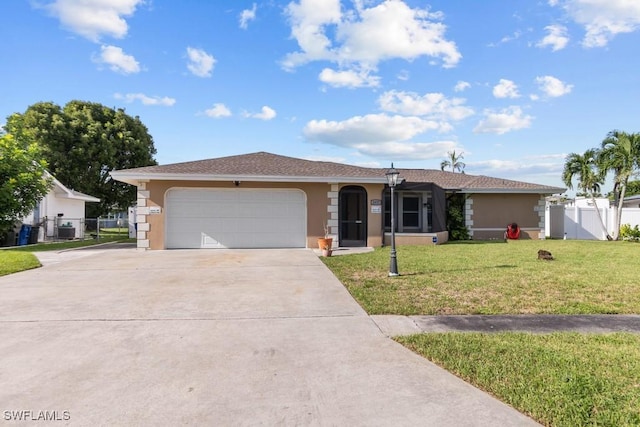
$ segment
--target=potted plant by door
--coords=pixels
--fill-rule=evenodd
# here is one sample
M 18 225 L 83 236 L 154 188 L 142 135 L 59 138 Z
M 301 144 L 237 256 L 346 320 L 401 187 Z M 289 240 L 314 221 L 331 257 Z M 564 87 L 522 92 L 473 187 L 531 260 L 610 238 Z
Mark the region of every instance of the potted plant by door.
M 324 237 L 318 238 L 318 243 L 319 249 L 324 250 L 328 245 L 328 248 L 331 248 L 333 239 L 329 236 L 329 228 L 326 224 L 322 227 L 324 227 Z
M 332 254 L 332 250 L 331 245 L 328 244 L 323 247 L 322 248 L 322 256 L 325 257 L 330 257 Z

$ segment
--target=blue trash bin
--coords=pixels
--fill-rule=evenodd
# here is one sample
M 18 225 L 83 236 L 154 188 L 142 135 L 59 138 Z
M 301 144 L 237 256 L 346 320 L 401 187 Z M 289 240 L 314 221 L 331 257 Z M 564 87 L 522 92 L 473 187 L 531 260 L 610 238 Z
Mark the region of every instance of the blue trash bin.
M 27 245 L 29 240 L 31 230 L 31 226 L 24 223 L 21 227 L 19 234 L 18 243 L 19 246 Z

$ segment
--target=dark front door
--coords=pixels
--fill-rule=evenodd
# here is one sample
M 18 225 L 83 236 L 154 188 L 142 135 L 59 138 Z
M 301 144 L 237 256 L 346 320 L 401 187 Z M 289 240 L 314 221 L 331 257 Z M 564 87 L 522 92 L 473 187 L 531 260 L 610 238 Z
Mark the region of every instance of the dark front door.
M 367 194 L 363 187 L 349 186 L 341 189 L 339 197 L 339 240 L 340 246 L 353 247 L 362 247 L 367 245 Z

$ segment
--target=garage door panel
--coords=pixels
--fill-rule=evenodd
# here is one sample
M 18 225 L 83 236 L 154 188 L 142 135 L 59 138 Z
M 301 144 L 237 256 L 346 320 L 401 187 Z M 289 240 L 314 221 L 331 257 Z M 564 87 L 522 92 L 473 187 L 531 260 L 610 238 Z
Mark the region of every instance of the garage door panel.
M 289 189 L 171 189 L 166 196 L 166 227 L 165 236 L 167 248 L 249 248 L 306 247 L 306 196 L 302 191 Z

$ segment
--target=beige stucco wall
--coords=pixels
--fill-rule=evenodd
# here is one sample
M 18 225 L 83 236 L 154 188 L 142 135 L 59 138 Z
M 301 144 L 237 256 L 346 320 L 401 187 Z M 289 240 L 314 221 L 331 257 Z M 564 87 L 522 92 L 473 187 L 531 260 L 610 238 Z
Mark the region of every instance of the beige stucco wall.
M 544 238 L 544 196 L 537 194 L 472 194 L 468 196 L 466 211 L 468 227 L 474 240 L 481 240 L 500 239 L 504 238 L 504 232 L 508 224 L 516 222 L 521 230 L 520 239 L 535 239 Z
M 544 195 L 532 194 L 469 194 L 467 198 L 466 211 L 466 222 L 474 240 L 503 239 L 507 224 L 515 222 L 521 227 L 521 238 L 526 239 L 544 238 Z M 236 188 L 232 182 L 189 181 L 152 181 L 138 185 L 138 248 L 164 249 L 165 209 L 165 196 L 167 191 L 172 188 Z M 324 225 L 329 224 L 334 243 L 338 245 L 338 206 L 340 189 L 354 184 L 250 182 L 240 182 L 240 188 L 292 188 L 304 191 L 307 199 L 307 247 L 316 248 L 318 237 L 324 236 Z M 367 196 L 367 246 L 378 247 L 383 244 L 382 221 L 383 214 L 372 209 L 371 200 L 381 200 L 384 186 L 380 184 L 355 184 L 365 189 Z M 410 234 L 395 241 L 399 244 L 430 244 L 420 235 L 414 240 Z M 150 214 L 154 207 L 161 207 L 161 213 Z M 446 236 L 439 236 L 439 244 L 447 240 Z
M 234 182 L 188 181 L 151 181 L 146 183 L 141 183 L 138 188 L 138 247 L 147 248 L 157 250 L 165 248 L 165 196 L 167 191 L 172 188 L 235 188 Z M 339 189 L 348 184 L 340 185 L 320 183 L 297 183 L 249 182 L 242 181 L 239 186 L 243 188 L 292 188 L 299 189 L 305 192 L 307 200 L 307 247 L 313 248 L 317 247 L 317 238 L 324 235 L 324 225 L 331 219 L 333 210 L 337 219 L 337 205 Z M 371 214 L 370 203 L 371 198 L 380 199 L 383 185 L 379 184 L 361 185 L 367 191 L 368 217 L 368 246 L 380 246 L 382 242 L 381 233 L 382 214 Z M 148 214 L 153 207 L 161 207 L 161 214 Z M 331 228 L 337 235 L 337 221 L 336 226 Z
M 406 245 L 440 245 L 448 242 L 448 231 L 441 231 L 443 232 L 427 233 L 395 233 L 395 241 L 397 246 Z M 391 233 L 387 232 L 385 235 L 385 245 L 391 245 Z M 436 237 L 436 243 L 432 242 L 434 237 Z

